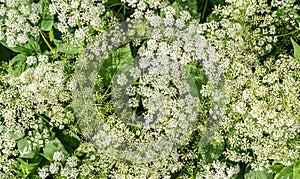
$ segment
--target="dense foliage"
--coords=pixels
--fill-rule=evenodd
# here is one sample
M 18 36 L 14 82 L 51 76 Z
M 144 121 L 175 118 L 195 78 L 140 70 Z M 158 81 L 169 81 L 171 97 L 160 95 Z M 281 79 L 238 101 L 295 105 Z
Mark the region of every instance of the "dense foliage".
M 294 0 L 24 0 L 0 0 L 0 178 L 188 178 L 206 178 L 210 179 L 241 178 L 277 179 L 300 178 L 300 45 L 300 0 Z

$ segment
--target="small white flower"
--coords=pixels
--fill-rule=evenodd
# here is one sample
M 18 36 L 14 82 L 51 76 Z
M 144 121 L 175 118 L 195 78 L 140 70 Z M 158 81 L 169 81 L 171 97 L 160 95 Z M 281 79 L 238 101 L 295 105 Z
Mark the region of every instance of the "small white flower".
M 62 160 L 63 158 L 63 153 L 59 151 L 60 152 L 54 152 L 53 156 L 53 160 L 55 161 L 59 161 L 58 162 Z
M 141 70 L 137 67 L 135 67 L 130 70 L 130 74 L 134 79 L 138 78 L 141 74 Z
M 123 73 L 119 75 L 117 80 L 117 84 L 121 85 L 119 86 L 124 86 L 128 81 L 128 80 L 125 74 Z
M 41 55 L 38 57 L 38 61 L 42 63 L 46 63 L 48 60 L 48 56 L 46 55 Z
M 26 63 L 31 66 L 32 65 L 36 63 L 37 59 L 35 56 L 31 56 L 27 57 Z
M 57 173 L 59 171 L 59 167 L 57 163 L 51 163 L 49 169 L 50 173 L 53 174 Z
M 68 157 L 67 161 L 67 165 L 69 165 L 71 167 L 76 167 L 77 165 L 77 161 L 75 156 L 70 156 L 72 157 Z
M 84 39 L 86 35 L 86 34 L 85 30 L 81 28 L 82 29 L 77 29 L 75 32 L 75 37 L 78 39 Z
M 48 170 L 47 169 L 43 167 L 44 168 L 39 169 L 39 173 L 38 171 L 39 176 L 43 179 L 47 178 L 49 174 L 48 175 Z

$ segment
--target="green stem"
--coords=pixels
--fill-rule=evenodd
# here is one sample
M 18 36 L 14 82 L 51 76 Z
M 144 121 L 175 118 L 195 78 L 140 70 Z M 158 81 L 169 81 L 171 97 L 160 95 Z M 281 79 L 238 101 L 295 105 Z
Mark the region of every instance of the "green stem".
M 39 114 L 34 111 L 34 112 L 37 116 L 41 118 L 48 123 L 50 122 L 46 119 L 46 118 Z
M 107 33 L 105 30 L 98 28 L 94 26 L 91 27 L 95 30 L 95 31 L 103 33 Z
M 205 14 L 208 4 L 208 0 L 206 0 L 205 3 L 203 11 L 201 16 L 201 20 L 203 23 Z
M 123 7 L 123 3 L 115 3 L 117 4 L 113 4 L 109 6 L 106 6 L 109 8 L 115 6 L 122 5 Z
M 298 28 L 294 31 L 287 33 L 288 34 L 277 35 L 277 37 L 282 37 L 286 36 L 291 35 L 299 31 L 300 31 L 300 27 Z
M 52 54 L 54 54 L 54 50 L 49 43 L 41 30 L 40 29 L 40 33 L 44 41 L 47 45 L 49 49 L 50 49 Z

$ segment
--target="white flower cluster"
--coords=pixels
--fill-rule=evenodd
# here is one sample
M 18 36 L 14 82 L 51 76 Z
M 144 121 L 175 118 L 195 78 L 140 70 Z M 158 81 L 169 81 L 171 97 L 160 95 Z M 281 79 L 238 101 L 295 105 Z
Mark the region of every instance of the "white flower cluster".
M 197 179 L 208 179 L 212 178 L 217 179 L 231 179 L 234 175 L 239 173 L 239 166 L 229 166 L 224 163 L 217 160 L 215 162 L 214 160 L 211 164 L 201 163 L 199 164 L 199 168 L 203 169 L 203 171 L 198 172 L 196 176 Z
M 50 63 L 41 63 L 35 68 L 29 68 L 18 77 L 15 77 L 9 74 L 2 77 L 2 81 L 5 85 L 0 93 L 0 114 L 4 119 L 3 125 L 12 132 L 19 131 L 23 131 L 26 129 L 37 129 L 41 122 L 41 118 L 37 117 L 36 114 L 42 115 L 47 113 L 47 117 L 51 118 L 49 125 L 61 128 L 69 122 L 67 113 L 64 108 L 63 103 L 70 101 L 71 97 L 67 91 L 64 83 L 66 79 L 63 72 L 64 68 L 63 62 L 56 62 Z
M 265 55 L 272 51 L 276 46 L 286 45 L 285 43 L 277 44 L 278 38 L 276 35 L 280 35 L 283 33 L 287 33 L 294 30 L 300 26 L 297 21 L 300 17 L 297 14 L 300 8 L 296 1 L 294 0 L 283 1 L 273 0 L 270 3 L 265 0 L 253 1 L 255 0 L 236 0 L 234 1 L 230 1 L 230 5 L 216 8 L 214 12 L 222 18 L 221 22 L 218 24 L 214 22 L 207 30 L 210 31 L 216 31 L 215 36 L 220 39 L 228 38 L 226 43 L 230 49 L 238 47 L 241 50 L 247 52 L 251 51 L 261 55 Z M 219 47 L 223 46 L 221 43 Z
M 100 2 L 96 0 L 75 0 L 71 1 L 67 0 L 52 0 L 49 6 L 49 10 L 52 15 L 56 15 L 58 19 L 57 27 L 56 28 L 63 34 L 62 38 L 64 41 L 68 41 L 75 45 L 85 42 L 85 40 L 90 41 L 92 37 L 91 36 L 92 32 L 91 28 L 94 29 L 104 29 L 107 23 L 102 17 L 105 13 L 105 6 Z
M 147 17 L 152 16 L 155 14 L 154 11 L 156 9 L 162 9 L 167 6 L 166 2 L 165 1 L 157 0 L 121 0 L 121 2 L 126 3 L 126 5 L 133 8 L 134 10 L 133 15 L 132 13 L 131 18 L 137 19 Z
M 226 114 L 220 124 L 220 130 L 217 138 L 221 139 L 225 137 L 229 142 L 227 150 L 224 154 L 230 161 L 250 163 L 253 169 L 258 170 L 273 163 L 281 163 L 285 165 L 290 165 L 292 160 L 299 157 L 299 141 L 297 137 L 299 130 L 299 108 L 300 104 L 299 95 L 299 88 L 300 62 L 289 56 L 286 51 L 281 49 L 282 43 L 277 43 L 280 38 L 285 38 L 275 35 L 277 34 L 293 30 L 298 26 L 295 21 L 294 15 L 299 8 L 294 1 L 272 1 L 269 3 L 266 1 L 235 0 L 231 1 L 229 5 L 217 8 L 215 12 L 221 16 L 220 22 L 214 21 L 199 26 L 199 29 L 207 34 L 209 40 L 214 46 L 217 52 L 220 56 L 222 69 L 226 83 L 224 88 L 226 101 Z M 274 57 L 261 57 L 271 52 L 274 53 Z M 280 33 L 275 31 L 280 29 Z M 277 50 L 272 52 L 272 48 Z
M 41 3 L 34 3 L 29 0 L 4 0 L 0 5 L 0 29 L 1 27 L 0 34 L 0 40 L 5 42 L 10 47 L 14 47 L 17 45 L 22 45 L 27 43 L 30 37 L 38 38 L 39 34 L 39 30 L 38 23 L 41 17 L 42 9 Z
M 86 53 L 79 60 L 75 75 L 78 84 L 74 91 L 75 108 L 83 133 L 94 141 L 100 152 L 115 158 L 130 160 L 136 162 L 146 162 L 153 159 L 158 160 L 162 160 L 170 155 L 177 155 L 176 148 L 188 143 L 189 137 L 198 125 L 198 113 L 199 98 L 192 95 L 196 94 L 194 87 L 187 83 L 188 80 L 186 76 L 185 65 L 197 61 L 204 64 L 204 67 L 210 76 L 213 82 L 218 83 L 220 77 L 217 66 L 218 58 L 213 53 L 213 49 L 209 48 L 204 38 L 196 33 L 193 26 L 186 28 L 177 28 L 177 32 L 173 26 L 176 22 L 164 21 L 159 18 L 151 17 L 146 22 L 138 20 L 124 24 L 114 28 L 108 36 L 102 35 L 90 46 Z M 105 57 L 108 52 L 134 38 L 145 37 L 150 37 L 146 45 L 139 50 L 137 63 L 129 61 L 116 77 L 116 83 L 113 84 L 113 100 L 118 117 L 111 115 L 107 118 L 94 107 L 92 95 L 92 89 L 97 72 L 100 62 L 98 57 Z M 137 94 L 146 98 L 141 100 L 146 113 L 140 114 L 143 119 L 141 125 L 139 117 L 129 111 L 131 107 L 138 106 L 134 100 Z M 126 93 L 133 98 L 123 98 L 118 96 L 125 96 L 119 91 Z M 130 125 L 137 126 L 138 130 L 134 132 L 130 129 Z M 131 84 L 138 79 L 138 86 Z M 125 30 L 119 27 L 131 27 Z M 132 106 L 126 106 L 129 101 Z M 151 27 L 146 27 L 149 23 Z M 132 116 L 137 118 L 132 119 Z
M 256 64 L 254 73 L 250 74 L 251 68 L 243 65 L 244 68 L 239 75 L 248 74 L 247 78 L 239 78 L 228 83 L 226 91 L 228 91 L 227 95 L 231 103 L 230 108 L 231 110 L 222 124 L 224 130 L 228 132 L 227 137 L 229 141 L 231 149 L 239 148 L 246 153 L 226 151 L 228 158 L 236 162 L 241 161 L 248 162 L 255 160 L 252 165 L 260 168 L 265 165 L 268 165 L 269 160 L 287 165 L 291 160 L 299 157 L 299 140 L 297 140 L 297 134 L 300 130 L 299 121 L 299 108 L 300 104 L 299 95 L 299 88 L 300 82 L 298 78 L 300 74 L 300 63 L 293 58 L 288 56 L 280 56 L 277 60 L 270 58 L 262 65 Z M 252 158 L 248 152 L 250 148 L 256 158 Z

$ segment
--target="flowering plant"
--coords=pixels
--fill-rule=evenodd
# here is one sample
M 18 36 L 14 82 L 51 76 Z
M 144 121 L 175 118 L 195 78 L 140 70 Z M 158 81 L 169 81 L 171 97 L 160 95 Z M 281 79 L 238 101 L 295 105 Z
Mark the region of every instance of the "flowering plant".
M 300 147 L 300 48 L 299 44 L 300 0 L 148 0 L 0 0 L 0 173 L 0 178 L 207 178 L 299 178 Z

